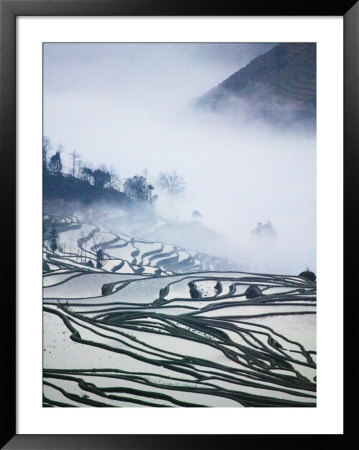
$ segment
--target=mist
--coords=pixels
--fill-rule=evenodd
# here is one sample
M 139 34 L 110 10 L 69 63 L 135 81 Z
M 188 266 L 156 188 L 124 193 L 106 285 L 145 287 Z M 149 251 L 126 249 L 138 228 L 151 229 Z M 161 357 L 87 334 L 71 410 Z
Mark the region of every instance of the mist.
M 233 260 L 244 270 L 276 273 L 297 274 L 307 267 L 316 270 L 316 134 L 304 125 L 297 127 L 265 121 L 244 101 L 223 113 L 193 107 L 195 100 L 260 54 L 270 49 L 275 44 L 44 44 L 44 135 L 49 136 L 55 146 L 60 141 L 65 147 L 63 158 L 68 165 L 67 153 L 75 149 L 84 161 L 90 161 L 95 167 L 103 164 L 114 167 L 122 180 L 147 171 L 147 177 L 158 195 L 155 208 L 159 216 L 170 223 L 192 222 L 192 210 L 198 210 L 201 215 L 195 226 L 213 230 L 224 239 L 217 239 L 209 234 L 201 239 L 200 233 L 178 232 L 174 243 Z M 171 200 L 159 188 L 156 181 L 160 172 L 175 171 L 186 180 L 186 190 L 179 198 Z M 252 233 L 258 223 L 271 222 L 276 235 L 268 236 Z M 273 109 L 278 111 L 278 105 L 273 104 Z M 283 110 L 283 116 L 292 112 Z

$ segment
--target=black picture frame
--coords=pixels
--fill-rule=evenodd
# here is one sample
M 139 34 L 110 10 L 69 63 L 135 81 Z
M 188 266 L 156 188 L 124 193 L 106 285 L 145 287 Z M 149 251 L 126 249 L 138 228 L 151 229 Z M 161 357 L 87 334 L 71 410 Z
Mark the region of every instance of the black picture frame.
M 354 0 L 344 0 L 333 2 L 303 0 L 299 2 L 268 0 L 230 2 L 226 0 L 212 2 L 163 0 L 0 0 L 0 37 L 1 61 L 0 134 L 1 175 L 0 180 L 3 213 L 8 219 L 1 222 L 5 238 L 2 244 L 3 261 L 2 306 L 1 340 L 2 344 L 2 385 L 1 449 L 54 449 L 58 448 L 97 449 L 155 449 L 200 448 L 205 445 L 222 448 L 234 445 L 261 445 L 280 446 L 295 435 L 87 435 L 16 435 L 16 238 L 17 217 L 16 204 L 16 17 L 21 16 L 312 16 L 342 16 L 344 20 L 344 186 L 345 233 L 347 238 L 344 242 L 345 269 L 344 278 L 345 294 L 349 293 L 351 279 L 355 279 L 354 266 L 348 263 L 354 260 L 355 247 L 353 243 L 355 220 L 356 193 L 359 166 L 358 161 L 359 107 L 359 3 Z M 356 317 L 353 304 L 356 298 L 347 298 L 344 311 L 345 325 L 345 342 L 354 341 L 354 321 Z M 354 427 L 355 415 L 345 414 L 344 435 L 327 435 L 335 446 L 344 448 Z M 354 373 L 354 358 L 350 354 L 351 349 L 347 344 L 344 348 L 345 366 L 344 374 Z M 298 444 L 313 443 L 325 436 L 299 435 L 294 438 Z M 344 403 L 346 411 L 351 402 L 349 385 L 346 377 Z

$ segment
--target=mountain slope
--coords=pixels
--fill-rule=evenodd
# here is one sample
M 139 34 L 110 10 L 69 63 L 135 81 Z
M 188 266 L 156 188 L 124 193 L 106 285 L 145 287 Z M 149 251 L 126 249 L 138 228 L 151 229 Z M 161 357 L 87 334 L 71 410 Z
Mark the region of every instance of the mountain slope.
M 289 43 L 277 45 L 267 52 L 257 57 L 246 66 L 235 73 L 200 98 L 199 104 L 217 111 L 225 109 L 230 105 L 232 111 L 244 104 L 237 100 L 245 101 L 246 105 L 256 109 L 256 113 L 272 118 L 277 118 L 278 113 L 288 112 L 288 107 L 292 107 L 295 118 L 315 118 L 316 110 L 316 44 L 310 43 Z

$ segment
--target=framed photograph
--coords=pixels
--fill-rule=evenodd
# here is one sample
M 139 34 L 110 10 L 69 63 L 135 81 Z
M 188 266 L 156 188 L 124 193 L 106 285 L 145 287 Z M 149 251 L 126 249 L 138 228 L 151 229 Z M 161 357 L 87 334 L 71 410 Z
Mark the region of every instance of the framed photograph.
M 24 2 L 1 0 L 1 137 L 4 203 L 5 268 L 3 402 L 6 413 L 1 442 L 7 448 L 176 448 L 207 437 L 208 443 L 286 438 L 320 435 L 344 437 L 343 352 L 344 284 L 350 283 L 343 275 L 344 202 L 353 210 L 350 197 L 358 164 L 354 149 L 357 144 L 358 94 L 356 47 L 359 8 L 353 1 L 329 7 L 318 4 L 289 6 L 279 1 L 270 11 L 266 2 L 233 6 L 135 1 L 56 1 Z M 351 228 L 355 221 L 347 215 L 346 226 Z

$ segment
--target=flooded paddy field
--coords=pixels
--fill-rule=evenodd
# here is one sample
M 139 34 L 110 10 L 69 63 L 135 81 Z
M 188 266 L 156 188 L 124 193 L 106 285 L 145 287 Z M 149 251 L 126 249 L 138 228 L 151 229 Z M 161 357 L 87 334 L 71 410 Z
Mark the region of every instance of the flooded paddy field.
M 56 249 L 51 247 L 49 239 L 44 238 L 43 283 L 43 404 L 47 407 L 131 407 L 135 406 L 178 407 L 310 407 L 316 406 L 316 283 L 300 276 L 246 273 L 237 271 L 230 261 L 166 243 L 146 241 L 78 218 L 47 215 L 47 221 L 58 227 L 59 243 Z

